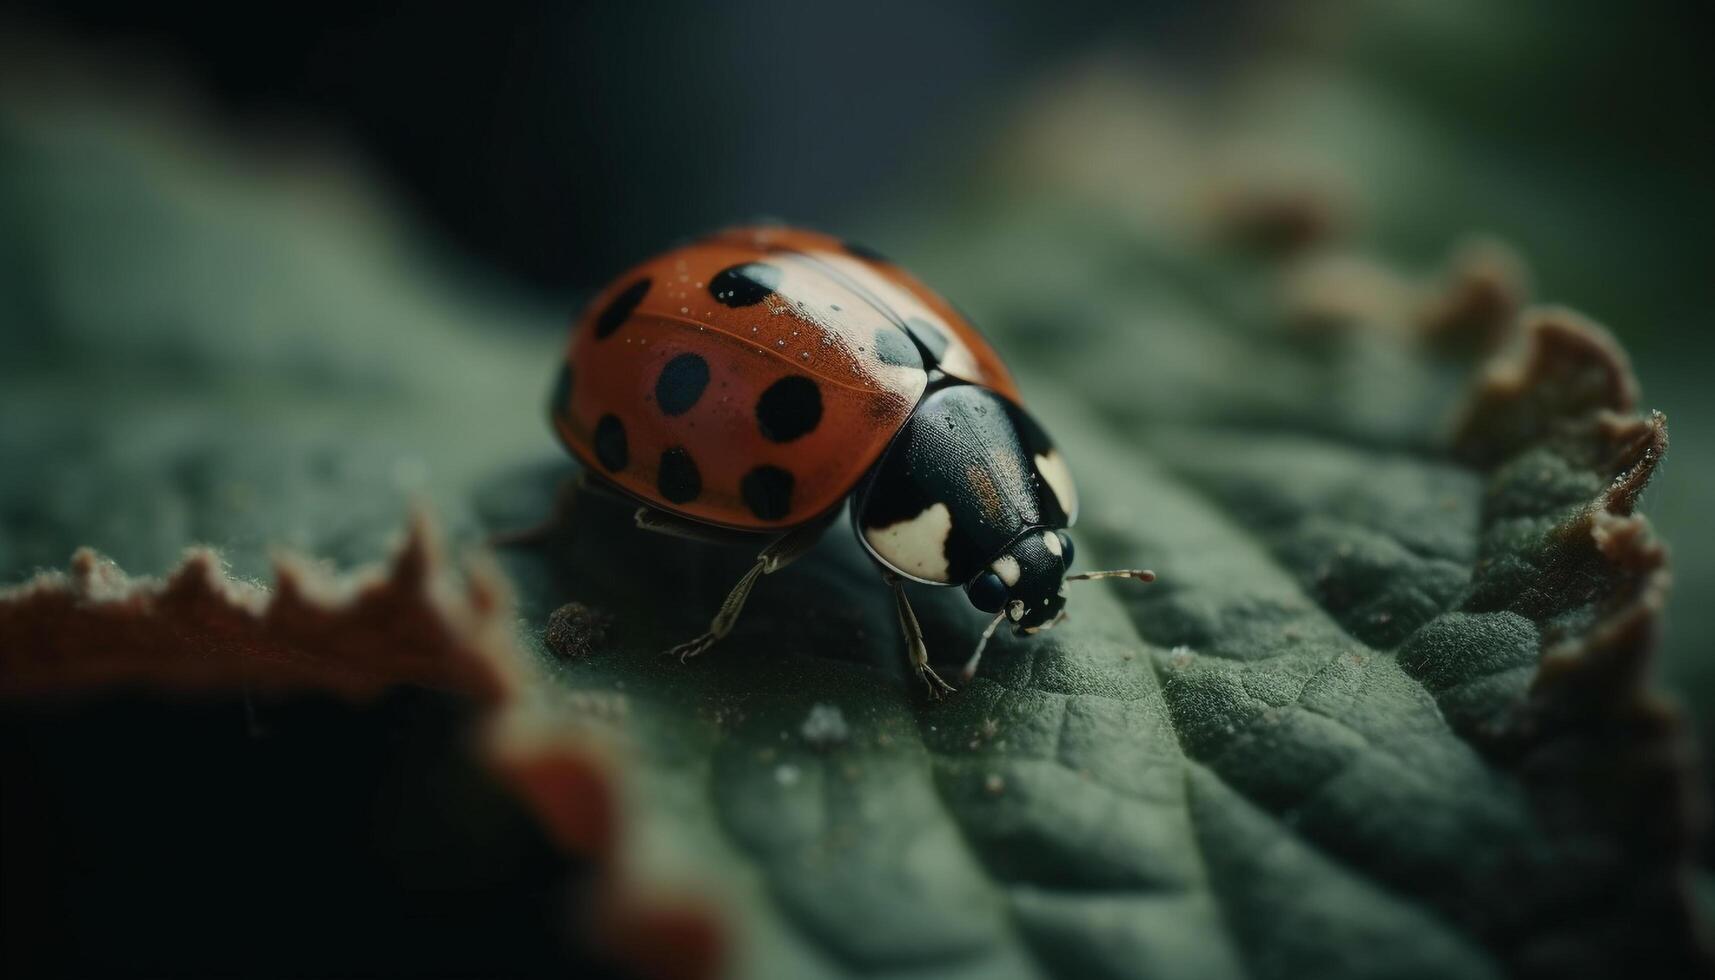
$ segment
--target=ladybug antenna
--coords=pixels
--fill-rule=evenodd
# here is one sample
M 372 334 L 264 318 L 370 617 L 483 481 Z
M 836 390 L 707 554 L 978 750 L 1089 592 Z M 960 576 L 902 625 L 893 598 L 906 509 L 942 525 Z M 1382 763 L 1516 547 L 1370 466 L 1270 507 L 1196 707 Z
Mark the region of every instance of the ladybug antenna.
M 962 683 L 970 681 L 976 671 L 986 645 L 1000 624 L 1007 619 L 1007 611 L 1003 608 L 987 626 L 983 631 L 975 650 L 972 655 L 961 670 L 960 678 Z
M 1147 583 L 1155 581 L 1157 577 L 1153 571 L 1141 569 L 1117 569 L 1111 570 L 1086 572 L 1067 575 L 1064 580 L 1070 582 L 1077 582 L 1113 578 L 1125 578 L 1134 579 L 1140 582 Z

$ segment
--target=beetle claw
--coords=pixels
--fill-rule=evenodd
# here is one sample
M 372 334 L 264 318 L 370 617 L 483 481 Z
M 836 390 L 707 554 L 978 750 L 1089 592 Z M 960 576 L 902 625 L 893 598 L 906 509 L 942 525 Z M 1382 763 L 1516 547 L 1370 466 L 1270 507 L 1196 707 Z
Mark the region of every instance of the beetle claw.
M 946 682 L 931 668 L 925 664 L 918 672 L 926 684 L 929 700 L 938 701 L 945 695 L 956 693 L 957 689 Z
M 667 656 L 677 656 L 681 664 L 685 663 L 691 658 L 699 655 L 707 650 L 719 638 L 712 633 L 704 633 L 686 642 L 679 644 L 664 652 Z

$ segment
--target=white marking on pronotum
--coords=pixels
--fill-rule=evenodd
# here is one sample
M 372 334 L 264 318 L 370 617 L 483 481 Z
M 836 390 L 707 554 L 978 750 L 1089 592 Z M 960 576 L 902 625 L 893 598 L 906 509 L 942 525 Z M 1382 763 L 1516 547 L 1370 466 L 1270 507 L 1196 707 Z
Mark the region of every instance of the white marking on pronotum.
M 940 365 L 945 372 L 959 378 L 974 379 L 980 376 L 981 370 L 972 352 L 948 329 L 944 333 L 948 343 L 940 358 Z
M 1048 551 L 1056 556 L 1061 556 L 1063 552 L 1061 543 L 1057 534 L 1051 531 L 1043 534 L 1043 542 Z
M 1021 577 L 1021 569 L 1017 560 L 1010 555 L 1005 555 L 993 562 L 991 568 L 1000 578 L 1007 587 L 1015 586 Z
M 948 581 L 949 569 L 944 546 L 952 527 L 951 513 L 946 503 L 936 503 L 913 518 L 882 527 L 865 529 L 865 539 L 878 555 L 906 574 L 928 581 Z
M 1034 459 L 1038 472 L 1053 492 L 1063 512 L 1069 517 L 1075 514 L 1077 509 L 1077 494 L 1071 475 L 1063 459 L 1056 450 L 1050 449 L 1047 453 L 1035 456 Z

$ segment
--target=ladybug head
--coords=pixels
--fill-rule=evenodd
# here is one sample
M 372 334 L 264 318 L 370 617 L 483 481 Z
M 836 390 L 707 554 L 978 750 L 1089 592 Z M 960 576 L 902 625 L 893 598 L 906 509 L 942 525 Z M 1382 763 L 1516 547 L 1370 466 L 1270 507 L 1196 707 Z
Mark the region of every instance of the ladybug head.
M 1011 623 L 1015 635 L 1024 636 L 1050 629 L 1065 619 L 1066 583 L 1109 578 L 1128 578 L 1144 582 L 1154 581 L 1154 572 L 1131 569 L 1067 574 L 1073 559 L 1073 544 L 1065 530 L 1035 528 L 1014 538 L 990 564 L 988 568 L 966 585 L 967 596 L 974 606 L 995 616 L 983 633 L 975 651 L 961 673 L 967 682 L 974 674 L 986 643 L 1002 622 Z
M 1037 527 L 1017 536 L 990 563 L 987 569 L 966 586 L 967 595 L 974 606 L 997 617 L 996 622 L 1009 622 L 1018 636 L 1049 628 L 1058 621 L 1065 605 L 1063 579 L 1071 558 L 1071 543 L 1065 532 Z

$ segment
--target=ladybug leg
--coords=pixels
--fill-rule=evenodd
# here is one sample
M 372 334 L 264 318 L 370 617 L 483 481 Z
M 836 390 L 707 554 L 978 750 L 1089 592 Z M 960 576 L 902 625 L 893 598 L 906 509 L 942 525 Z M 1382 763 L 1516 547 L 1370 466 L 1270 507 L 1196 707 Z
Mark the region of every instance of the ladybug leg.
M 780 570 L 810 550 L 828 525 L 828 519 L 795 528 L 773 541 L 758 554 L 757 560 L 728 594 L 706 632 L 667 651 L 671 655 L 677 655 L 682 662 L 702 653 L 730 632 L 756 583 L 763 576 Z
M 667 651 L 669 655 L 676 655 L 683 662 L 702 653 L 727 634 L 735 623 L 756 582 L 764 572 L 765 562 L 759 559 L 745 574 L 728 594 L 712 622 L 708 631 Z
M 925 682 L 931 700 L 939 699 L 942 695 L 954 693 L 956 689 L 943 680 L 929 665 L 927 648 L 920 625 L 909 602 L 899 577 L 891 572 L 884 572 L 883 577 L 894 593 L 899 619 L 907 644 L 909 661 L 919 677 Z

